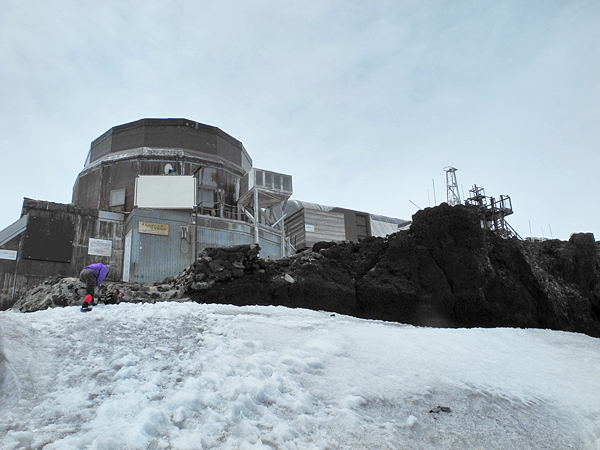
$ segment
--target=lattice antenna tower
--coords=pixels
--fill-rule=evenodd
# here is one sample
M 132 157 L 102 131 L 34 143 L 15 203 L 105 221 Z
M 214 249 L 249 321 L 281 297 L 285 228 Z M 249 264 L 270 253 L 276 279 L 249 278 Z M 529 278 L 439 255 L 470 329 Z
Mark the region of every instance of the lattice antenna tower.
M 454 206 L 462 204 L 460 197 L 456 175 L 456 168 L 448 166 L 443 169 L 446 173 L 447 195 L 447 202 L 450 206 Z

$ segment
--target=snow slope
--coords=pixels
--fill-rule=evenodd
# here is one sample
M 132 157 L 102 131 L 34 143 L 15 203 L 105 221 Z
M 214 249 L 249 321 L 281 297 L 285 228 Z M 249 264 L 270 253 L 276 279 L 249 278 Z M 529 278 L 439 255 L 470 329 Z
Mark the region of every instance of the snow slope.
M 84 315 L 75 306 L 25 314 L 10 311 L 0 313 L 0 333 L 6 357 L 0 368 L 0 448 L 89 449 L 501 449 L 600 449 L 600 340 L 579 334 L 541 330 L 497 329 L 433 329 L 357 319 L 328 313 L 278 307 L 240 307 L 186 303 L 101 305 Z

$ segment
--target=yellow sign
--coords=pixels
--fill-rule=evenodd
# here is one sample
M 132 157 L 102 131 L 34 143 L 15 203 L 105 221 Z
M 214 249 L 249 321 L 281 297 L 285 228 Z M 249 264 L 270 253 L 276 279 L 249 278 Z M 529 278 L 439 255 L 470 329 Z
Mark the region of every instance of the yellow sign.
M 160 224 L 144 222 L 138 222 L 138 233 L 149 234 L 168 236 L 169 234 L 169 226 L 165 224 Z

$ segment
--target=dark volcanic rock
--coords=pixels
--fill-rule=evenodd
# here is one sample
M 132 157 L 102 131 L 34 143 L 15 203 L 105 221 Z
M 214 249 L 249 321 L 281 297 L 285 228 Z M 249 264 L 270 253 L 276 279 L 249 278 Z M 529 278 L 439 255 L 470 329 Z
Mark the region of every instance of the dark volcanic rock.
M 197 262 L 178 276 L 147 285 L 133 284 L 115 286 L 125 293 L 125 301 L 192 300 L 203 303 L 225 303 L 237 305 L 279 305 L 331 311 L 360 317 L 393 321 L 426 326 L 461 327 L 535 327 L 580 332 L 600 338 L 600 245 L 591 234 L 574 234 L 568 242 L 559 241 L 529 242 L 502 238 L 492 232 L 481 229 L 477 210 L 471 207 L 442 205 L 415 213 L 410 231 L 402 231 L 384 238 L 368 238 L 359 243 L 319 243 L 317 251 L 309 251 L 276 261 L 266 261 L 258 258 L 259 246 L 248 245 L 222 249 L 206 249 Z M 63 298 L 69 289 L 53 287 L 47 294 L 57 298 L 40 298 L 37 309 L 74 303 Z M 23 311 L 36 310 L 35 305 L 21 303 Z
M 370 238 L 358 243 L 343 243 L 329 246 L 321 244 L 318 252 L 308 251 L 290 258 L 269 263 L 261 274 L 247 274 L 241 279 L 216 284 L 207 291 L 191 294 L 194 301 L 231 303 L 236 305 L 267 304 L 326 310 L 360 317 L 395 321 L 427 326 L 468 327 L 538 327 L 581 332 L 600 337 L 600 288 L 599 247 L 591 234 L 576 234 L 568 241 L 525 242 L 514 239 L 504 239 L 491 232 L 481 229 L 476 208 L 442 205 L 415 213 L 410 231 L 399 232 L 386 238 Z

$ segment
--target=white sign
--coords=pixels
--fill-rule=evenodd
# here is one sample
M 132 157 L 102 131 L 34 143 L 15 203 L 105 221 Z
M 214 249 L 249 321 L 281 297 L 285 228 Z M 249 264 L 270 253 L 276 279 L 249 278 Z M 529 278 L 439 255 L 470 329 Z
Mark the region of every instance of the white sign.
M 0 250 L 0 259 L 15 260 L 17 259 L 17 251 L 9 250 Z
M 196 180 L 194 176 L 152 175 L 136 177 L 135 205 L 140 208 L 175 209 L 191 209 L 195 207 L 196 203 Z
M 132 230 L 129 230 L 125 238 L 124 252 L 123 271 L 123 281 L 128 282 L 130 279 L 131 252 L 132 242 Z
M 314 225 L 310 225 L 306 224 L 305 227 L 305 231 L 308 232 L 315 232 L 315 227 Z
M 112 240 L 106 240 L 90 238 L 88 248 L 88 254 L 91 255 L 102 256 L 106 256 L 110 257 L 112 253 Z

